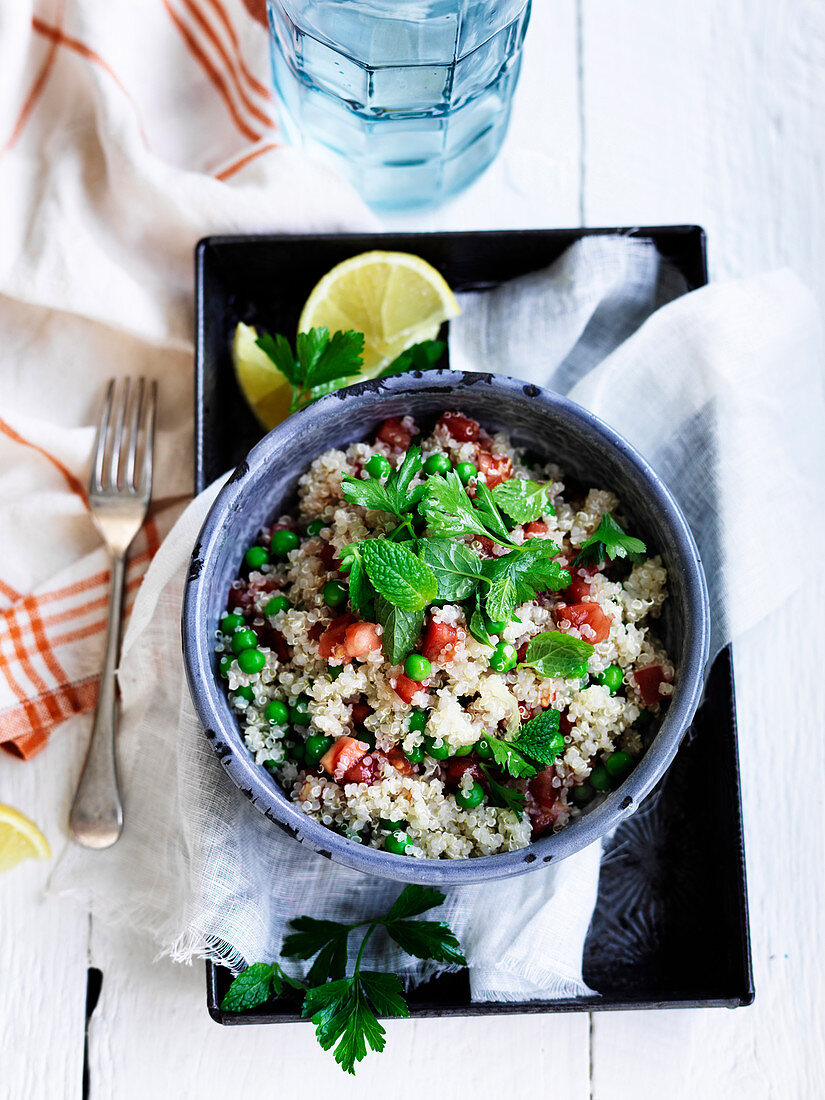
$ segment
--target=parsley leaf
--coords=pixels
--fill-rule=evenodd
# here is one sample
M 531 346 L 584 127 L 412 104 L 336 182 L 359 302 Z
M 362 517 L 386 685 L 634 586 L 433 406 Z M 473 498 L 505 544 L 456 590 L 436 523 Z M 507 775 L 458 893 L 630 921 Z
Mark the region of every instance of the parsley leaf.
M 548 485 L 527 479 L 513 477 L 506 480 L 492 489 L 492 496 L 498 508 L 518 524 L 529 523 L 536 520 L 543 514 L 555 514 L 549 498 L 549 489 Z
M 381 642 L 386 658 L 393 664 L 400 664 L 409 653 L 414 649 L 423 626 L 425 613 L 423 609 L 412 611 L 404 611 L 392 604 L 379 594 L 375 600 L 375 613 L 377 620 L 383 627 Z
M 415 508 L 425 491 L 425 485 L 421 485 L 410 491 L 410 484 L 422 466 L 420 447 L 412 446 L 407 451 L 400 467 L 396 470 L 392 470 L 384 483 L 374 478 L 362 479 L 344 475 L 342 479 L 342 494 L 347 501 L 369 509 L 382 510 L 395 515 L 401 519 Z
M 331 338 L 328 328 L 322 327 L 298 334 L 294 356 L 287 340 L 281 334 L 275 337 L 265 334 L 257 339 L 257 344 L 285 376 L 292 386 L 291 412 L 303 407 L 351 377 L 360 373 L 363 359 L 364 335 L 353 330 L 335 332 Z
M 485 610 L 492 620 L 499 622 L 511 619 L 518 605 L 533 599 L 540 591 L 565 589 L 570 583 L 570 573 L 559 563 L 552 560 L 559 552 L 559 547 L 551 540 L 531 539 L 524 545 L 501 557 L 489 559 L 482 563 L 483 573 L 491 583 L 485 601 Z
M 360 976 L 362 987 L 372 1004 L 377 1014 L 390 1017 L 409 1017 L 409 1009 L 403 997 L 403 987 L 397 975 L 389 973 L 361 971 Z
M 493 760 L 500 769 L 516 778 L 528 778 L 536 775 L 537 769 L 529 762 L 525 758 L 516 742 L 509 742 L 486 733 L 484 739 L 492 752 Z
M 339 555 L 344 572 L 348 573 L 349 598 L 353 606 L 363 615 L 370 617 L 373 609 L 374 591 L 367 577 L 358 543 L 351 543 L 340 550 Z
M 494 647 L 496 643 L 488 633 L 484 616 L 480 608 L 477 604 L 473 611 L 468 623 L 468 628 L 472 636 L 479 642 L 484 645 Z
M 364 539 L 358 543 L 368 578 L 376 591 L 394 606 L 404 611 L 414 612 L 423 608 L 437 596 L 437 582 L 432 570 L 405 546 L 382 539 Z
M 428 480 L 418 509 L 436 537 L 449 538 L 472 536 L 492 537 L 496 541 L 502 541 L 488 526 L 482 514 L 475 509 L 456 471 L 451 469 L 444 477 L 433 477 Z M 508 537 L 505 544 L 511 545 Z
M 345 950 L 348 935 L 355 926 L 329 920 L 319 920 L 305 915 L 291 920 L 290 925 L 295 930 L 285 938 L 281 953 L 286 957 L 309 959 L 329 944 L 342 941 Z
M 494 804 L 510 810 L 515 813 L 518 820 L 522 820 L 525 803 L 525 796 L 519 791 L 502 784 L 493 777 L 485 764 L 479 765 L 486 776 L 489 787 L 491 799 Z
M 304 984 L 289 976 L 276 964 L 254 963 L 235 977 L 221 1002 L 222 1011 L 237 1012 L 248 1010 L 266 1003 L 272 995 L 279 996 L 286 984 L 297 990 L 305 990 Z
M 389 922 L 413 917 L 441 905 L 445 899 L 445 894 L 433 887 L 428 887 L 417 885 L 407 885 L 396 899 L 387 914 L 385 920 Z
M 580 552 L 576 558 L 574 564 L 591 564 L 604 565 L 608 558 L 614 560 L 618 557 L 623 558 L 627 557 L 634 558 L 646 552 L 646 546 L 640 539 L 627 535 L 610 514 L 604 513 L 597 529 L 584 543 Z
M 491 492 L 484 483 L 479 480 L 476 485 L 475 508 L 482 517 L 487 528 L 502 544 L 511 545 L 510 534 Z
M 446 539 L 421 539 L 418 544 L 419 556 L 430 568 L 435 576 L 438 586 L 437 599 L 449 601 L 463 600 L 471 594 L 482 574 L 481 559 L 472 550 L 462 543 Z
M 413 920 L 386 922 L 387 930 L 392 939 L 406 952 L 416 957 L 466 965 L 466 961 L 457 938 L 447 925 L 441 922 Z
M 549 631 L 538 635 L 531 640 L 528 646 L 523 664 L 533 667 L 543 676 L 549 678 L 580 678 L 586 674 L 588 661 L 594 650 L 594 645 L 559 631 Z
M 379 372 L 378 377 L 384 377 L 407 372 L 413 370 L 424 370 L 431 369 L 441 357 L 446 346 L 443 341 L 427 340 L 413 345 L 402 352 L 389 365 Z

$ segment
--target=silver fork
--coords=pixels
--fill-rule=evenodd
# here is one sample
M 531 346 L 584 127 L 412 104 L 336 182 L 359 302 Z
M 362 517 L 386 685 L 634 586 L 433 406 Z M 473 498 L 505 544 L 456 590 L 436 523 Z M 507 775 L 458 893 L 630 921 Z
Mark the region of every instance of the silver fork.
M 104 664 L 90 743 L 70 815 L 70 826 L 75 839 L 86 847 L 100 849 L 111 847 L 122 833 L 123 815 L 117 773 L 115 742 L 119 718 L 119 695 L 116 676 L 120 649 L 125 569 L 128 549 L 143 524 L 151 498 L 156 392 L 156 384 L 140 378 L 135 386 L 128 377 L 123 382 L 113 379 L 108 384 L 105 406 L 97 430 L 89 488 L 89 503 L 92 517 L 110 553 L 111 579 Z

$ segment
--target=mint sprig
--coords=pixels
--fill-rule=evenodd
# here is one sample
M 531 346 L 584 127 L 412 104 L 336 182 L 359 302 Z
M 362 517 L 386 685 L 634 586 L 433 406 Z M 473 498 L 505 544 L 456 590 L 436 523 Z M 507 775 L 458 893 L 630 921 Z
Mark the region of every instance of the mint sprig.
M 284 974 L 278 964 L 255 963 L 236 977 L 220 1004 L 224 1011 L 241 1011 L 257 1007 L 281 992 L 284 982 L 306 991 L 301 1015 L 312 1018 L 319 1044 L 326 1050 L 334 1049 L 334 1058 L 344 1071 L 354 1075 L 355 1065 L 371 1051 L 380 1052 L 384 1049 L 387 1035 L 377 1016 L 402 1017 L 410 1015 L 400 980 L 395 974 L 362 970 L 361 965 L 367 941 L 381 927 L 407 954 L 463 966 L 467 965 L 458 940 L 448 925 L 442 922 L 410 919 L 442 904 L 446 896 L 434 888 L 407 885 L 384 916 L 349 924 L 303 916 L 290 922 L 294 930 L 284 941 L 282 955 L 306 959 L 317 956 L 307 980 L 309 988 Z M 350 934 L 361 927 L 365 930 L 351 976 L 346 976 L 347 945 Z
M 588 662 L 594 651 L 594 645 L 559 631 L 548 631 L 535 636 L 530 642 L 526 651 L 523 664 L 532 667 L 546 678 L 580 678 L 586 675 Z

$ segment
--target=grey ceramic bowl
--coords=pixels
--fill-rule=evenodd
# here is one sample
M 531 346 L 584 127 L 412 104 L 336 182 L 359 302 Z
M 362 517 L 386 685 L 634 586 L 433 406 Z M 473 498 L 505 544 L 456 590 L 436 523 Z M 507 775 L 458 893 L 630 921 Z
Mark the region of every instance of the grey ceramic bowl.
M 182 628 L 185 666 L 194 706 L 223 767 L 256 808 L 315 852 L 364 872 L 401 881 L 444 885 L 488 881 L 515 875 L 573 854 L 598 839 L 631 814 L 667 769 L 699 703 L 708 653 L 709 623 L 707 592 L 697 548 L 685 520 L 669 491 L 640 455 L 604 423 L 575 404 L 551 392 L 502 376 L 437 370 L 362 383 L 322 398 L 269 433 L 237 468 L 212 505 L 194 549 L 185 591 Z M 462 410 L 490 429 L 506 430 L 517 443 L 529 446 L 589 485 L 615 490 L 637 533 L 653 552 L 661 553 L 669 575 L 669 594 L 660 628 L 677 670 L 676 687 L 659 733 L 631 775 L 601 803 L 558 833 L 540 838 L 524 850 L 464 860 L 421 860 L 392 854 L 348 840 L 300 812 L 265 768 L 256 765 L 244 742 L 218 673 L 213 641 L 231 582 L 239 572 L 244 551 L 270 519 L 290 507 L 298 479 L 313 458 L 325 450 L 367 438 L 385 417 L 405 415 L 434 420 L 446 409 Z

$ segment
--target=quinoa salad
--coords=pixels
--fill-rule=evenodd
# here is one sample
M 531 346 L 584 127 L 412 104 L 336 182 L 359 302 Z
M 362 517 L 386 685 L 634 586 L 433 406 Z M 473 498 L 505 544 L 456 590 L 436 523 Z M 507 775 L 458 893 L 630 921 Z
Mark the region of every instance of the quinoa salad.
M 674 666 L 652 627 L 667 596 L 667 575 L 660 559 L 630 532 L 630 520 L 613 492 L 565 478 L 564 471 L 459 412 L 445 412 L 434 426 L 405 416 L 384 421 L 373 439 L 317 456 L 299 481 L 296 508 L 261 531 L 231 588 L 216 640 L 219 669 L 249 750 L 303 812 L 353 841 L 412 857 L 453 859 L 524 849 L 537 836 L 560 830 L 623 781 L 650 744 L 673 689 Z

